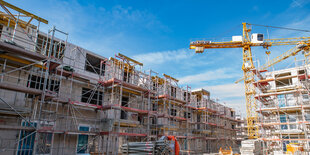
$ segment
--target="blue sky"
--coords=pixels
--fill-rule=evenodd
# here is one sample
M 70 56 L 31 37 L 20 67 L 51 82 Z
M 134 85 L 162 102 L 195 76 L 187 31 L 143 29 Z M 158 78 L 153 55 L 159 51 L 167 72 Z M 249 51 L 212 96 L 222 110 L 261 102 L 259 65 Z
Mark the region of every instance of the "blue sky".
M 150 68 L 160 73 L 165 73 L 181 80 L 182 85 L 188 84 L 193 88 L 204 88 L 211 91 L 211 98 L 218 98 L 219 101 L 237 109 L 245 115 L 245 107 L 243 83 L 234 84 L 234 81 L 242 77 L 241 65 L 242 65 L 241 49 L 214 49 L 202 54 L 195 54 L 194 51 L 188 49 L 190 41 L 196 38 L 205 38 L 215 40 L 229 40 L 232 35 L 241 35 L 242 29 L 241 22 L 306 29 L 310 29 L 310 3 L 306 0 L 280 0 L 270 1 L 266 0 L 236 1 L 229 0 L 217 1 L 195 0 L 196 1 L 184 0 L 173 1 L 169 0 L 158 0 L 154 1 L 148 0 L 68 0 L 10 0 L 11 3 L 40 16 L 48 20 L 50 25 L 42 25 L 41 30 L 45 32 L 54 25 L 59 29 L 69 33 L 69 41 L 82 47 L 109 58 L 119 52 L 143 62 L 146 70 Z M 268 32 L 270 38 L 304 36 L 309 36 L 309 34 L 300 32 L 258 27 L 253 27 L 253 32 L 264 33 L 266 37 Z M 254 57 L 262 64 L 266 59 L 263 48 L 253 48 Z M 270 58 L 276 56 L 290 47 L 272 47 Z M 287 67 L 291 62 L 285 61 L 278 66 Z

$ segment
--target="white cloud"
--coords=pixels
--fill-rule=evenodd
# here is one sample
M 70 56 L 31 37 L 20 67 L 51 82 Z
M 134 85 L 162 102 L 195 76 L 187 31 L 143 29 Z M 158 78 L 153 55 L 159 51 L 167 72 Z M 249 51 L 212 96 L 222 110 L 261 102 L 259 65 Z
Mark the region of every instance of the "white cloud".
M 171 31 L 168 26 L 162 23 L 154 13 L 145 8 L 138 8 L 133 5 L 129 6 L 123 5 L 114 5 L 110 6 L 104 5 L 104 2 L 100 3 L 89 1 L 85 2 L 74 0 L 61 1 L 59 0 L 48 0 L 44 1 L 34 0 L 31 2 L 13 1 L 17 6 L 22 6 L 26 10 L 30 10 L 35 14 L 39 15 L 49 21 L 49 25 L 41 24 L 40 29 L 41 31 L 46 32 L 55 24 L 57 29 L 70 33 L 69 35 L 68 41 L 84 48 L 105 56 L 111 56 L 115 53 L 120 52 L 128 53 L 141 52 L 136 50 L 138 45 L 141 49 L 149 50 L 154 48 L 149 44 L 153 43 L 153 38 L 148 36 L 156 34 L 166 33 Z M 144 40 L 145 42 L 139 45 L 140 40 Z
M 282 29 L 269 29 L 271 33 L 270 34 L 270 38 L 287 38 L 300 37 L 304 37 L 309 36 L 309 32 L 305 32 L 292 30 Z M 301 16 L 296 15 L 296 18 L 293 19 L 292 18 L 290 23 L 286 23 L 285 25 L 281 26 L 281 27 L 297 29 L 305 30 L 309 30 L 310 19 L 310 15 L 306 16 L 302 16 L 302 18 L 299 17 Z M 285 16 L 284 14 L 283 16 Z
M 259 7 L 257 6 L 253 6 L 252 9 L 253 11 L 258 12 L 259 11 Z
M 146 64 L 151 65 L 159 65 L 164 63 L 168 61 L 177 61 L 191 57 L 195 54 L 191 51 L 187 49 L 179 49 L 177 50 L 172 50 L 159 52 L 155 52 L 143 54 L 141 54 L 133 56 L 133 58 Z
M 228 79 L 233 78 L 237 78 L 241 76 L 240 73 L 234 72 L 233 70 L 235 69 L 221 68 L 220 69 L 212 70 L 208 70 L 202 73 L 197 74 L 193 75 L 191 75 L 179 78 L 180 82 L 180 84 L 198 84 L 206 81 L 217 80 Z
M 142 10 L 136 9 L 132 7 L 125 7 L 121 5 L 117 5 L 109 9 L 101 7 L 100 7 L 98 11 L 99 12 L 96 16 L 96 18 L 100 19 L 99 24 L 104 27 L 109 26 L 112 28 L 111 25 L 115 29 L 121 28 L 122 29 L 128 29 L 129 27 L 136 28 L 140 27 L 150 31 L 156 31 L 161 30 L 166 31 L 170 31 L 170 29 L 159 20 L 157 18 L 155 15 L 146 10 Z
M 239 97 L 241 98 L 236 98 L 222 101 L 225 102 L 227 106 L 234 108 L 236 110 L 236 114 L 239 115 L 241 114 L 242 117 L 246 117 L 246 106 L 244 97 Z
M 297 7 L 302 8 L 303 7 L 308 3 L 310 2 L 307 0 L 292 0 L 292 2 L 290 6 L 292 8 L 296 8 Z
M 203 88 L 210 91 L 212 96 L 220 98 L 237 97 L 244 97 L 244 87 L 243 83 L 239 83 L 237 84 L 233 83 L 229 83 L 227 84 L 218 85 L 210 86 L 204 86 Z
M 242 115 L 244 118 L 246 115 L 246 108 L 244 92 L 244 87 L 243 83 L 233 84 L 235 83 L 228 83 L 228 84 L 209 86 L 204 86 L 203 88 L 211 92 L 211 98 L 219 99 L 219 102 L 224 104 L 235 109 L 237 113 Z
M 207 85 L 201 86 L 199 87 L 207 90 L 210 91 L 211 95 L 211 99 L 216 100 L 218 100 L 218 102 L 227 106 L 234 108 L 239 115 L 241 114 L 244 118 L 246 115 L 246 108 L 244 92 L 244 87 L 243 83 L 237 83 L 239 84 L 231 83 L 226 83 L 228 84 L 215 85 L 211 86 Z

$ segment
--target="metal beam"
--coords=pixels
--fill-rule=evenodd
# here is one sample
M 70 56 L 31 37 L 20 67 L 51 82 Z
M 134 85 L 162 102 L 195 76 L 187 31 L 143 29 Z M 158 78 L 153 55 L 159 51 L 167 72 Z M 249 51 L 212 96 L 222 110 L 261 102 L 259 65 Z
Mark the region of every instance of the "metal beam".
M 0 4 L 2 5 L 10 8 L 23 14 L 33 18 L 37 20 L 46 24 L 48 24 L 48 21 L 47 20 L 37 16 L 18 7 L 6 2 L 2 0 L 0 0 Z
M 143 66 L 143 63 L 137 61 L 124 55 L 120 53 L 118 53 L 118 56 L 122 57 L 135 63 L 136 64 L 141 65 L 139 66 Z

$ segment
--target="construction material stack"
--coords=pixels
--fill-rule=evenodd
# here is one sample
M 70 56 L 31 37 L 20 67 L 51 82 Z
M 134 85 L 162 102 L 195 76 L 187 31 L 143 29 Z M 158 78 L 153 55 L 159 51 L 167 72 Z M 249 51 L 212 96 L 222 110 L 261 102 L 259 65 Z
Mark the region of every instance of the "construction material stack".
M 174 145 L 173 141 L 168 141 L 167 137 L 163 137 L 158 140 L 159 141 L 151 142 L 132 142 L 125 144 L 122 145 L 121 148 L 123 154 L 134 155 L 143 155 L 147 154 L 162 155 L 168 155 L 175 154 L 174 149 Z
M 242 155 L 261 155 L 263 154 L 262 149 L 263 151 L 262 142 L 260 141 L 255 139 L 251 139 L 249 140 L 245 140 L 241 142 L 241 146 L 240 151 Z

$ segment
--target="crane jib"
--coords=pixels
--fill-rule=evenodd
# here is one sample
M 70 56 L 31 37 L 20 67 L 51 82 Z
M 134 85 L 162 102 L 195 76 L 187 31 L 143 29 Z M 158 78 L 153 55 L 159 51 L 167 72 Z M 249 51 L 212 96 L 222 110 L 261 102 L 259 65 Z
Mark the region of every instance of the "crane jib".
M 267 48 L 271 46 L 290 45 L 296 45 L 301 42 L 310 43 L 310 37 L 301 37 L 297 38 L 289 38 L 271 39 L 265 39 L 263 43 L 254 43 L 248 42 L 246 43 L 241 41 L 235 42 L 237 41 L 223 42 L 215 42 L 201 41 L 191 42 L 190 47 L 190 49 L 194 49 L 197 47 L 203 47 L 204 49 L 223 48 L 242 48 L 247 45 L 250 46 L 261 46 L 265 48 Z

